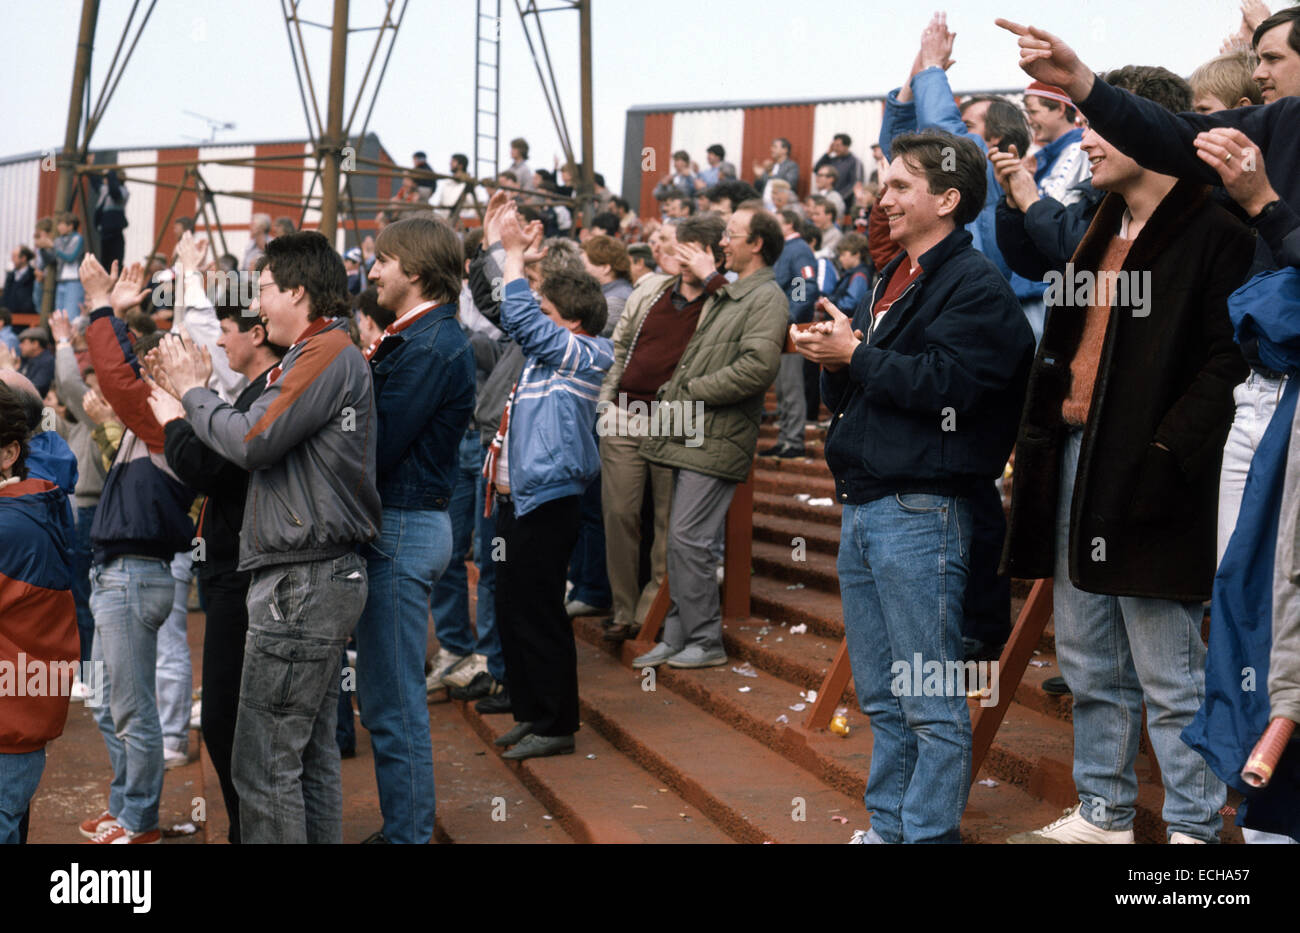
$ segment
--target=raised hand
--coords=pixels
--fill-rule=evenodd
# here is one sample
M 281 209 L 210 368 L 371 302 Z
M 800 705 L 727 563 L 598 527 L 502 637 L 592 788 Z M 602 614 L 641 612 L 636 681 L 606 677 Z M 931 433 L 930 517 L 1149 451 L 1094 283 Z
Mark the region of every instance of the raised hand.
M 164 378 L 170 382 L 170 391 L 181 397 L 191 389 L 206 387 L 212 371 L 211 357 L 206 348 L 198 349 L 186 343 L 183 339 L 169 335 L 158 346 L 157 366 L 150 367 L 156 372 L 161 372 Z
M 525 249 L 523 258 L 526 264 L 537 262 L 544 258 L 548 249 L 543 245 L 544 237 L 544 228 L 541 220 L 535 220 L 528 223 L 524 228 L 524 233 L 528 238 L 528 244 Z
M 1037 27 L 1022 25 L 999 17 L 995 22 L 998 26 L 1018 36 L 1020 52 L 1019 66 L 1034 79 L 1062 88 L 1074 100 L 1083 100 L 1091 90 L 1095 76 L 1063 40 Z
M 160 425 L 165 425 L 171 421 L 185 418 L 186 414 L 183 404 L 176 397 L 161 389 L 157 383 L 150 382 L 150 394 L 147 401 L 155 418 Z
M 182 267 L 183 273 L 197 272 L 202 268 L 209 245 L 206 239 L 196 238 L 191 231 L 186 231 L 182 236 L 176 250 L 177 258 Z
M 132 263 L 117 279 L 110 295 L 110 303 L 116 315 L 121 316 L 128 310 L 137 306 L 150 294 L 143 266 L 139 263 Z M 114 272 L 118 264 L 114 261 Z
M 65 340 L 70 341 L 73 334 L 73 329 L 65 310 L 55 310 L 51 315 L 48 321 L 52 336 L 56 344 Z
M 715 274 L 717 268 L 711 251 L 707 250 L 698 243 L 677 241 L 672 246 L 675 256 L 682 266 L 689 269 L 699 281 L 705 282 Z
M 938 11 L 922 33 L 920 49 L 917 58 L 921 70 L 931 67 L 940 67 L 946 71 L 955 62 L 951 57 L 956 34 L 947 30 L 946 13 Z
M 483 224 L 484 234 L 483 240 L 485 248 L 489 248 L 500 241 L 499 219 L 502 213 L 511 202 L 510 196 L 504 189 L 498 188 L 493 193 L 488 202 L 485 212 Z
M 96 388 L 88 388 L 83 397 L 82 404 L 87 415 L 96 425 L 115 420 L 115 414 L 113 410 Z
M 994 168 L 997 180 L 1003 189 L 1011 206 L 1026 212 L 1028 207 L 1039 199 L 1036 183 L 1031 172 L 1025 168 L 1015 146 L 1011 146 L 1009 152 L 994 150 L 989 153 L 989 158 Z

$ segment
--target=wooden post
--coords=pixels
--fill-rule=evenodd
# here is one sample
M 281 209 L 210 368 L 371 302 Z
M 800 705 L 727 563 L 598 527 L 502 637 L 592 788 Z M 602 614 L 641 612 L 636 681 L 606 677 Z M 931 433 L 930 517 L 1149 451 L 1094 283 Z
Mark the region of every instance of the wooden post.
M 331 63 L 326 134 L 321 147 L 324 151 L 322 179 L 323 192 L 319 230 L 334 246 L 336 237 L 340 180 L 340 169 L 343 126 L 344 86 L 348 29 L 348 0 L 335 0 L 332 30 Z

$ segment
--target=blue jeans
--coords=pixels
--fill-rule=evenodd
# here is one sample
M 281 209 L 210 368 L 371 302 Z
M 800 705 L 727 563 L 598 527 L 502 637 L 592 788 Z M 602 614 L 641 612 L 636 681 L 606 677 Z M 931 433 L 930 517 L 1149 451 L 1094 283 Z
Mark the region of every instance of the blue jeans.
M 340 843 L 342 839 L 342 797 L 339 750 L 335 738 L 342 653 L 366 602 L 366 560 L 353 552 L 336 558 L 259 568 L 253 572 L 247 598 L 249 624 L 232 754 L 232 776 L 239 799 L 242 843 Z
M 448 509 L 452 531 L 451 559 L 434 588 L 430 604 L 439 646 L 457 655 L 477 653 L 486 656 L 489 673 L 497 680 L 504 679 L 504 665 L 495 617 L 495 563 L 491 560 L 492 542 L 495 536 L 495 519 L 483 517 L 484 487 L 481 470 L 486 448 L 481 444 L 478 429 L 471 429 L 462 440 L 459 450 L 459 468 Z M 477 534 L 474 546 L 475 563 L 479 571 L 475 628 L 469 624 L 468 575 L 463 558 Z
M 902 494 L 844 507 L 837 568 L 841 590 L 846 636 L 859 704 L 870 719 L 873 745 L 865 802 L 873 828 L 886 843 L 956 843 L 969 789 L 971 760 L 971 729 L 965 689 L 933 691 L 944 695 L 921 695 L 932 691 L 913 689 L 911 671 L 919 657 L 923 666 L 936 661 L 943 666 L 963 660 L 962 609 L 968 574 L 972 528 L 970 503 L 967 499 L 924 494 Z M 908 672 L 905 678 L 896 677 L 900 661 Z
M 96 511 L 96 506 L 76 508 L 76 548 L 73 557 L 73 569 L 72 590 L 74 598 L 80 641 L 80 659 L 84 662 L 90 659 L 94 633 L 94 618 L 89 606 L 90 590 L 90 576 L 92 561 L 92 548 L 90 538 L 90 530 Z
M 158 825 L 158 809 L 163 783 L 163 744 L 155 692 L 157 637 L 172 605 L 174 584 L 168 565 L 162 560 L 131 556 L 117 558 L 92 570 L 91 608 L 97 623 L 91 662 L 102 662 L 103 679 L 102 694 L 108 701 L 97 706 L 94 714 L 106 744 L 113 772 L 108 809 L 126 829 L 135 832 L 154 830 Z
M 191 656 L 187 636 L 188 598 L 191 578 L 192 561 L 190 551 L 177 552 L 171 563 L 171 572 L 174 582 L 171 611 L 158 633 L 157 648 L 156 691 L 159 715 L 165 748 L 175 752 L 187 753 L 192 704 L 193 677 Z
M 1135 765 L 1142 724 L 1142 703 L 1146 702 L 1149 732 L 1165 789 L 1163 815 L 1170 833 L 1178 831 L 1210 843 L 1216 840 L 1223 821 L 1218 813 L 1227 791 L 1202 757 L 1181 741 L 1180 735 L 1204 701 L 1206 650 L 1201 637 L 1202 603 L 1087 593 L 1071 585 L 1068 564 L 1070 510 L 1082 437 L 1082 429 L 1069 432 L 1062 453 L 1053 599 L 1056 652 L 1062 675 L 1073 692 L 1074 778 L 1085 820 L 1106 830 L 1122 830 L 1132 827 L 1138 791 Z
M 20 838 L 19 825 L 38 787 L 45 765 L 46 751 L 44 747 L 31 752 L 15 754 L 0 753 L 0 845 L 18 844 Z
M 574 584 L 567 598 L 573 601 L 580 601 L 597 608 L 611 607 L 612 596 L 606 565 L 606 551 L 601 494 L 601 483 L 599 474 L 588 486 L 580 499 L 579 533 L 569 565 L 568 579 Z
M 81 303 L 84 297 L 84 288 L 79 279 L 60 280 L 56 287 L 55 310 L 61 309 L 66 311 L 70 322 L 74 322 L 81 314 Z
M 362 723 L 370 732 L 385 837 L 392 843 L 429 844 L 434 830 L 435 790 L 424 664 L 427 644 L 429 599 L 435 583 L 447 567 L 452 553 L 452 523 L 446 511 L 384 508 L 381 536 L 364 547 L 369 577 L 369 594 L 357 630 L 357 691 Z

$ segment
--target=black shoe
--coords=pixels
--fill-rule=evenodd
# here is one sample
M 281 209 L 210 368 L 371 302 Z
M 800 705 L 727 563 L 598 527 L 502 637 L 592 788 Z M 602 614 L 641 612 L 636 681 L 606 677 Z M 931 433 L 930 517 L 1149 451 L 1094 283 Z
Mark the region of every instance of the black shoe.
M 351 759 L 356 757 L 356 749 L 354 745 L 349 747 L 344 747 L 340 748 L 340 755 L 341 759 Z
M 499 691 L 480 700 L 475 705 L 475 710 L 482 714 L 489 714 L 510 713 L 512 708 L 508 690 L 503 684 Z
M 518 722 L 511 730 L 494 740 L 493 744 L 499 747 L 508 747 L 517 744 L 526 736 L 532 733 L 532 723 L 526 722 Z
M 1043 680 L 1042 687 L 1043 691 L 1049 695 L 1058 696 L 1071 695 L 1072 692 L 1063 677 L 1057 676 Z
M 502 758 L 512 760 L 521 760 L 534 757 L 544 757 L 562 754 L 572 754 L 575 749 L 574 735 L 547 737 L 532 734 L 528 734 L 515 747 L 503 753 Z
M 991 645 L 979 639 L 971 637 L 963 637 L 964 661 L 992 661 L 1000 659 L 1004 645 Z
M 779 443 L 759 451 L 759 457 L 773 457 L 783 459 L 803 458 L 806 455 L 804 447 L 796 447 L 783 443 Z
M 389 840 L 383 835 L 382 831 L 377 831 L 365 839 L 361 844 L 389 844 Z
M 621 642 L 635 638 L 639 633 L 641 627 L 637 625 L 625 623 L 617 623 L 609 626 L 602 636 L 604 640 L 612 642 Z
M 452 699 L 463 701 L 474 700 L 490 696 L 495 692 L 499 685 L 489 672 L 481 671 L 474 676 L 469 683 L 464 686 L 455 686 L 450 688 L 449 694 Z

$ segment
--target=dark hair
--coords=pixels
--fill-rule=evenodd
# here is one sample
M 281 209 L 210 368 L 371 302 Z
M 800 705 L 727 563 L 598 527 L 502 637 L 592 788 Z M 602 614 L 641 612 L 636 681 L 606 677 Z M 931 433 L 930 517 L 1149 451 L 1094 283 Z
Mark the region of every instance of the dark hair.
M 679 190 L 675 190 L 666 197 L 665 196 L 664 201 L 680 201 L 685 206 L 688 216 L 694 215 L 695 211 L 695 207 L 694 198 L 690 195 L 683 193 Z
M 827 197 L 820 195 L 813 195 L 811 198 L 812 203 L 821 206 L 829 215 L 832 223 L 838 218 L 838 210 L 833 202 Z
M 788 208 L 779 211 L 779 218 L 797 231 L 802 220 L 798 212 Z
M 455 302 L 460 292 L 464 263 L 464 250 L 460 239 L 447 223 L 441 219 L 428 217 L 410 217 L 387 225 L 376 239 L 375 248 L 376 254 L 397 260 L 403 275 L 416 275 L 418 287 L 423 298 Z
M 381 329 L 387 328 L 396 318 L 396 312 L 384 308 L 378 304 L 376 286 L 370 286 L 352 298 L 352 305 L 355 311 L 366 314 Z
M 713 144 L 708 146 L 706 152 L 716 155 L 720 160 L 725 158 L 725 150 L 723 146 L 719 144 Z
M 817 173 L 825 172 L 825 173 L 829 174 L 833 181 L 838 180 L 839 174 L 838 169 L 833 165 L 828 163 L 816 169 Z
M 517 149 L 521 152 L 521 157 L 523 160 L 527 160 L 529 153 L 529 146 L 526 140 L 521 137 L 511 140 L 510 147 Z
M 690 157 L 688 152 L 684 150 L 678 150 L 672 153 L 672 157 L 673 161 L 680 160 L 690 163 Z
M 609 235 L 597 234 L 588 238 L 581 248 L 593 265 L 608 265 L 616 278 L 630 279 L 630 261 L 626 247 L 622 242 Z
M 316 231 L 304 231 L 278 237 L 268 242 L 264 255 L 258 262 L 257 269 L 269 268 L 277 288 L 286 291 L 303 286 L 308 299 L 308 320 L 344 315 L 349 311 L 350 297 L 347 288 L 347 272 L 341 258 L 325 236 Z
M 778 137 L 773 141 L 779 143 L 783 146 L 785 152 L 789 154 L 792 147 L 789 139 L 782 137 Z
M 1252 35 L 1252 48 L 1257 49 L 1260 41 L 1265 34 L 1275 28 L 1289 22 L 1292 28 L 1288 36 L 1288 44 L 1295 53 L 1300 54 L 1300 5 L 1282 9 L 1263 20 Z
M 292 219 L 286 216 L 282 216 L 275 219 L 272 224 L 272 228 L 279 227 L 285 229 L 287 233 L 292 233 L 296 231 L 296 227 Z
M 215 306 L 215 314 L 218 321 L 227 320 L 233 321 L 240 332 L 246 333 L 256 326 L 263 328 L 263 345 L 267 348 L 278 358 L 282 358 L 287 352 L 288 348 L 271 342 L 267 336 L 267 324 L 260 315 L 246 313 L 247 309 L 237 303 L 223 303 Z
M 612 213 L 607 211 L 596 214 L 592 220 L 592 230 L 600 229 L 612 236 L 618 235 L 619 227 L 619 218 Z
M 469 162 L 468 156 L 462 153 L 456 153 L 451 156 L 451 162 L 455 164 L 459 164 L 461 170 L 464 171 L 468 170 Z
M 168 333 L 159 330 L 155 330 L 138 338 L 132 346 L 132 350 L 138 359 L 142 359 L 153 349 L 160 345 Z
M 611 199 L 610 203 L 614 206 L 616 206 L 620 209 L 626 211 L 630 211 L 630 204 L 626 199 L 616 196 Z
M 1061 101 L 1035 94 L 1031 95 L 1027 93 L 1026 99 L 1030 96 L 1036 97 L 1039 103 L 1044 109 L 1053 111 L 1058 110 L 1063 110 L 1064 116 L 1068 121 L 1073 122 L 1077 117 L 1077 109 L 1072 105 L 1063 103 Z
M 80 220 L 77 214 L 67 211 L 56 214 L 55 219 L 56 224 L 60 222 L 69 224 L 75 230 L 79 230 Z
M 505 170 L 498 173 L 498 179 L 505 178 L 514 185 L 519 185 L 519 180 L 514 172 L 510 170 Z
M 35 259 L 35 254 L 27 245 L 21 245 L 19 248 L 19 254 L 29 262 Z
M 602 173 L 597 172 L 593 174 L 593 183 L 595 187 L 605 187 L 606 182 Z
M 173 223 L 180 225 L 184 231 L 193 233 L 195 227 L 195 223 L 193 218 L 188 216 L 182 216 L 175 219 Z
M 757 237 L 761 240 L 759 251 L 762 259 L 767 266 L 773 266 L 779 258 L 784 246 L 784 236 L 776 217 L 768 211 L 760 209 L 752 209 L 749 224 L 747 241 Z
M 1023 155 L 1028 151 L 1031 141 L 1027 122 L 1021 109 L 1000 95 L 973 95 L 960 105 L 960 111 L 963 116 L 969 106 L 982 102 L 989 102 L 989 107 L 984 117 L 985 133 L 985 140 L 991 147 L 990 138 L 998 140 L 997 147 L 1003 151 L 1009 151 L 1009 147 L 1015 145 L 1017 153 Z
M 545 277 L 540 288 L 541 294 L 552 303 L 565 320 L 577 320 L 588 335 L 598 336 L 604 328 L 608 314 L 607 303 L 599 282 L 591 274 L 561 268 Z
M 799 236 L 808 243 L 811 248 L 815 251 L 820 249 L 822 244 L 822 232 L 812 221 L 804 221 L 796 226 Z
M 676 226 L 676 237 L 679 242 L 689 242 L 696 243 L 710 251 L 717 265 L 724 259 L 720 244 L 725 228 L 725 224 L 721 216 L 712 212 L 687 217 Z
M 413 159 L 418 159 L 427 160 L 427 154 L 423 151 L 417 151 L 413 153 Z
M 845 148 L 851 148 L 852 142 L 851 137 L 845 133 L 838 133 L 833 136 L 833 139 L 840 141 Z
M 717 183 L 706 191 L 705 195 L 711 202 L 716 203 L 724 199 L 731 204 L 733 211 L 742 203 L 748 200 L 759 198 L 759 193 L 750 183 L 736 179 L 727 179 Z
M 465 233 L 463 244 L 464 250 L 465 258 L 471 258 L 477 254 L 481 246 L 484 234 L 482 226 L 472 228 Z
M 1129 91 L 1135 95 L 1150 100 L 1174 114 L 1191 110 L 1193 96 L 1190 84 L 1181 77 L 1162 67 L 1130 65 L 1107 72 L 1102 79 L 1113 87 Z
M 145 313 L 136 307 L 127 311 L 124 317 L 124 321 L 128 328 L 137 332 L 141 337 L 146 336 L 158 330 L 158 325 L 151 315 Z
M 628 246 L 629 260 L 639 259 L 649 270 L 654 271 L 657 267 L 653 257 L 653 252 L 647 243 L 635 243 Z M 705 214 L 697 217 L 689 218 L 677 226 L 677 232 L 679 236 L 683 227 L 688 223 L 713 215 Z
M 957 189 L 960 201 L 952 215 L 956 226 L 962 227 L 974 220 L 982 210 L 987 191 L 986 158 L 976 145 L 968 139 L 932 128 L 918 133 L 899 134 L 891 143 L 891 153 L 895 159 L 903 158 L 908 167 L 925 175 L 930 194 L 940 195 L 951 188 Z
M 845 251 L 857 254 L 860 262 L 865 263 L 869 257 L 867 237 L 857 232 L 850 232 L 841 237 L 837 242 L 835 248 L 837 257 Z
M 28 442 L 32 429 L 29 422 L 29 406 L 23 398 L 29 394 L 16 391 L 6 383 L 0 382 L 0 446 L 6 446 L 17 441 L 19 445 L 19 452 L 11 473 L 21 479 L 27 479 L 26 459 L 29 452 Z M 43 406 L 37 399 L 37 423 L 39 423 Z
M 540 212 L 535 206 L 529 205 L 522 205 L 518 207 L 518 214 L 525 223 L 529 223 L 535 220 L 541 220 L 542 216 Z

